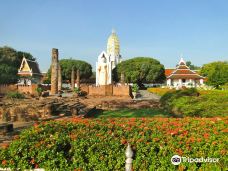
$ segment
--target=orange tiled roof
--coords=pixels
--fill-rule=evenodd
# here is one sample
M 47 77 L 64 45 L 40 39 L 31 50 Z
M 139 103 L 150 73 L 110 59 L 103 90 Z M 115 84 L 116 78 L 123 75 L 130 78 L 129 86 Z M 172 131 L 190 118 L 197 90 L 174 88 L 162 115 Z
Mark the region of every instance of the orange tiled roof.
M 172 69 L 172 71 L 170 71 L 170 69 L 165 70 L 165 74 L 167 78 L 174 79 L 182 79 L 186 78 L 193 79 L 200 79 L 205 77 L 199 75 L 199 74 L 194 71 L 190 70 L 191 69 L 187 66 L 186 65 L 184 61 L 182 60 L 184 59 L 182 59 L 176 69 Z
M 176 69 L 165 69 L 165 75 L 167 78 L 170 74 L 171 76 L 171 73 Z

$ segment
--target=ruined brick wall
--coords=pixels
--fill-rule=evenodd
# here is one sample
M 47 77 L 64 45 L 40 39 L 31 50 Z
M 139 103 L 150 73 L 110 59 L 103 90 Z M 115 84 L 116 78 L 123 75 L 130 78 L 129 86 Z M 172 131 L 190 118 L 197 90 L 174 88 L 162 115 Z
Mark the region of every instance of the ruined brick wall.
M 6 94 L 13 91 L 17 91 L 17 85 L 15 84 L 0 84 L 0 94 Z
M 88 93 L 89 95 L 106 96 L 130 96 L 130 86 L 124 86 L 126 85 L 122 86 L 123 85 L 119 86 L 109 85 L 104 85 L 102 86 L 88 86 Z M 84 90 L 86 90 L 86 86 L 82 86 Z
M 89 85 L 85 84 L 80 84 L 80 90 L 87 93 L 88 95 L 89 93 Z
M 105 85 L 105 95 L 110 96 L 114 95 L 113 94 L 113 85 Z
M 105 95 L 105 86 L 89 86 L 89 95 L 106 96 Z
M 122 85 L 118 86 L 113 86 L 113 95 L 116 96 L 130 96 L 130 92 L 131 94 L 130 90 L 130 86 L 125 85 Z
M 18 88 L 18 92 L 23 93 L 37 95 L 37 91 L 36 90 L 38 86 L 37 84 L 33 84 L 31 85 L 18 85 L 17 90 Z

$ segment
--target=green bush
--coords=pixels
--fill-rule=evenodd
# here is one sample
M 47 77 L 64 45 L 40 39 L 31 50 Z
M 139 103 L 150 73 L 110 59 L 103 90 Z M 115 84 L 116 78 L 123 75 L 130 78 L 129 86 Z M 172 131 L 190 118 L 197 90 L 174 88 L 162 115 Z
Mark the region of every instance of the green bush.
M 20 168 L 21 170 L 35 168 L 43 168 L 46 170 L 60 170 L 101 171 L 124 170 L 126 157 L 125 156 L 125 151 L 128 143 L 130 143 L 134 152 L 133 165 L 133 169 L 138 171 L 159 170 L 218 170 L 225 169 L 227 161 L 227 138 L 226 134 L 227 128 L 227 118 L 222 118 L 218 119 L 212 118 L 205 119 L 197 118 L 184 118 L 180 119 L 172 118 L 165 118 L 137 119 L 133 118 L 99 119 L 81 119 L 75 118 L 70 121 L 55 122 L 53 121 L 44 123 L 36 126 L 21 133 L 19 139 L 13 141 L 8 148 L 0 149 L 0 167 L 13 168 Z M 191 163 L 183 162 L 178 166 L 174 166 L 170 160 L 174 154 L 193 158 L 202 157 L 220 158 L 218 163 Z
M 162 96 L 161 101 L 162 106 L 168 111 L 178 116 L 186 116 L 205 117 L 224 116 L 228 116 L 228 92 L 226 91 L 215 91 L 211 90 L 207 91 L 207 93 L 204 92 L 203 94 L 198 93 L 195 89 L 189 89 L 187 90 L 180 90 L 173 92 L 169 92 Z
M 132 87 L 132 92 L 138 92 L 139 88 L 140 87 L 136 84 L 133 84 Z
M 22 94 L 18 92 L 9 92 L 6 97 L 9 98 L 21 99 L 25 98 L 24 94 Z

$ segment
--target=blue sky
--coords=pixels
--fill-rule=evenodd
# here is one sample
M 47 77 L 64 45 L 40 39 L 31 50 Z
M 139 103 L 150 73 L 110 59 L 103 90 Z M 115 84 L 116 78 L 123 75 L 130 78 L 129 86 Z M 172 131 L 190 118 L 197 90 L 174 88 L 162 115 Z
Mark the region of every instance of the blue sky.
M 114 27 L 120 39 L 121 49 L 121 53 L 124 59 L 127 59 L 138 56 L 148 56 L 157 59 L 168 68 L 173 67 L 178 63 L 181 54 L 183 54 L 184 59 L 192 61 L 192 63 L 199 66 L 209 62 L 221 60 L 228 60 L 228 0 L 113 0 L 32 0 L 0 0 L 0 46 L 8 45 L 18 50 L 29 52 L 36 57 L 42 71 L 46 71 L 49 67 L 51 62 L 51 48 L 59 48 L 60 58 L 73 58 L 87 61 L 94 67 L 98 56 L 102 50 L 106 49 L 107 39 L 111 31 Z

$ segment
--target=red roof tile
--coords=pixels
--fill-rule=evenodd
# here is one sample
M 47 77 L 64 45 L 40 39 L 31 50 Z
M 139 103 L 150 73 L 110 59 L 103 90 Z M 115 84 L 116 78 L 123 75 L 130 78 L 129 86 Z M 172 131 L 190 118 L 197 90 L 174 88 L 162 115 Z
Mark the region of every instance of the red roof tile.
M 185 63 L 181 61 L 177 67 L 176 69 L 172 70 L 172 73 L 171 71 L 170 73 L 168 68 L 167 71 L 165 69 L 166 72 L 164 73 L 168 73 L 166 75 L 167 78 L 176 79 L 187 79 L 185 78 L 194 79 L 201 79 L 205 77 L 201 76 L 197 73 L 189 69 L 188 65 L 187 67 Z M 169 72 L 169 76 L 168 74 Z
M 170 74 L 171 76 L 171 73 L 176 69 L 165 69 L 165 75 L 167 78 Z

